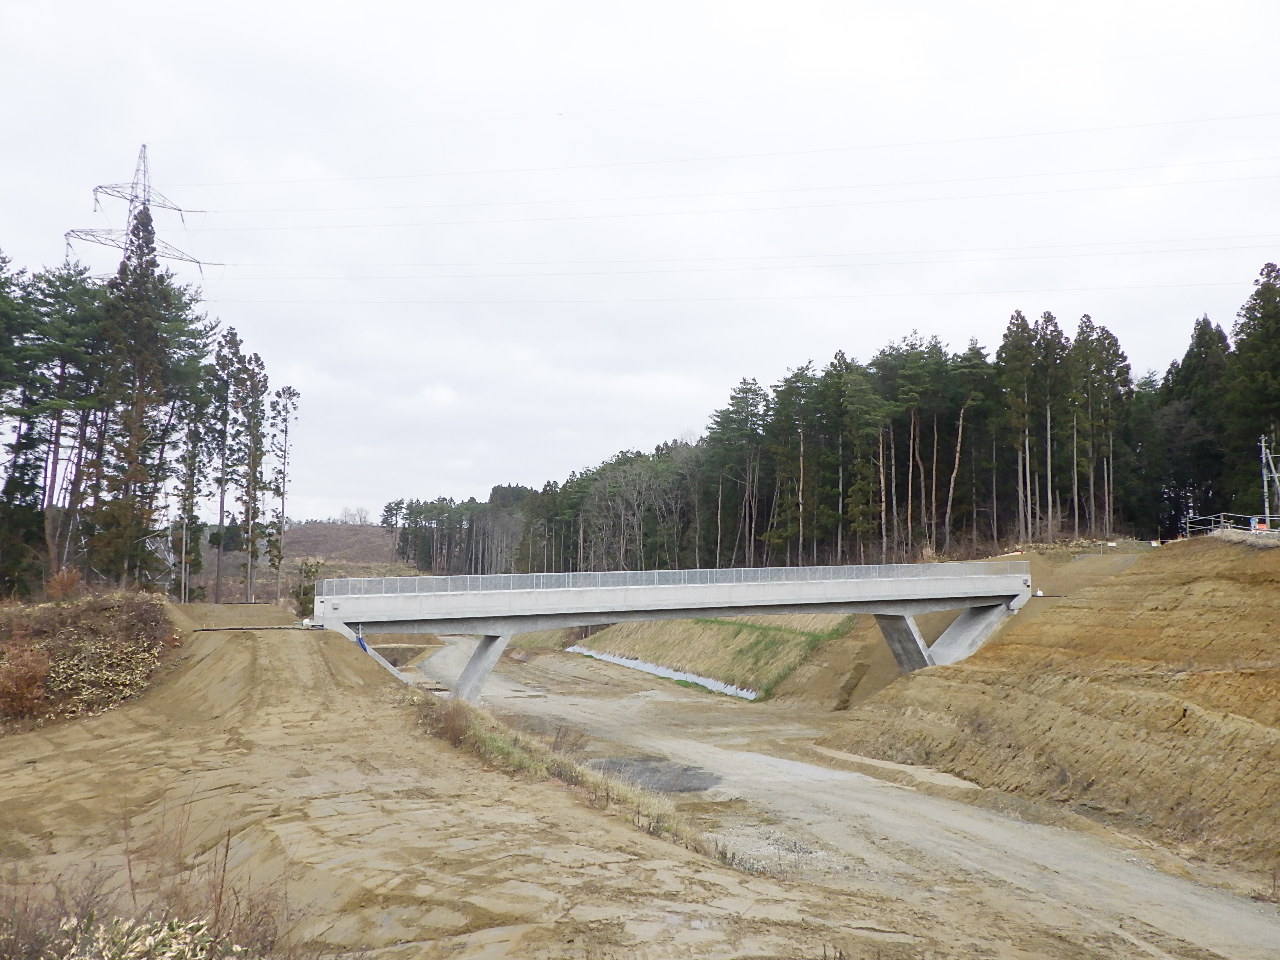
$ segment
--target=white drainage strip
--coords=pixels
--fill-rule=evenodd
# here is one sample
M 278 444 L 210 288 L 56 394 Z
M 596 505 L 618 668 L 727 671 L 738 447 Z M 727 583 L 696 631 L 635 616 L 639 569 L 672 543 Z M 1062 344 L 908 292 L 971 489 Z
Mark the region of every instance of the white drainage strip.
M 726 694 L 748 700 L 755 700 L 758 695 L 756 691 L 735 686 L 712 678 L 708 678 L 635 659 L 595 651 L 575 644 L 565 649 L 569 652 L 575 653 L 665 678 L 693 683 L 715 692 Z

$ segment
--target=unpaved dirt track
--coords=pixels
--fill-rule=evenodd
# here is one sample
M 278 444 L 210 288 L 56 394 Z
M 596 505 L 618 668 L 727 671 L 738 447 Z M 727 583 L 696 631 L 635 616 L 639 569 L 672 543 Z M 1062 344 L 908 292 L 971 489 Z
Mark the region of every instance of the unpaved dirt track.
M 1030 957 L 1280 958 L 1280 920 L 1276 908 L 1160 871 L 1155 865 L 1180 868 L 1170 857 L 1056 827 L 1027 823 L 854 773 L 795 760 L 831 718 L 791 705 L 751 704 L 685 690 L 660 680 L 566 654 L 545 654 L 523 665 L 504 661 L 484 689 L 485 704 L 544 729 L 567 724 L 629 752 L 655 755 L 714 774 L 721 782 L 707 793 L 713 799 L 739 798 L 757 813 L 755 826 L 738 816 L 723 840 L 746 858 L 767 862 L 809 882 L 866 892 L 917 907 L 929 915 L 926 928 L 964 931 L 976 924 L 1022 945 Z M 428 659 L 424 671 L 445 684 L 457 675 L 472 643 L 451 637 L 456 643 Z

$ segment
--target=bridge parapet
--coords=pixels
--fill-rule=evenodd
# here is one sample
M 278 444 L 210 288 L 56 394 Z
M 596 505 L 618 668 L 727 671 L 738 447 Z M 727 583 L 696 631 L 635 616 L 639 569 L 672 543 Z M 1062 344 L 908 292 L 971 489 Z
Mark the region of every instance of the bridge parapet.
M 595 589 L 619 587 L 711 585 L 821 582 L 851 580 L 878 580 L 1005 575 L 1030 577 L 1030 564 L 1024 561 L 938 563 L 668 570 L 434 576 L 326 579 L 317 584 L 317 597 L 368 596 L 519 590 L 566 589 Z

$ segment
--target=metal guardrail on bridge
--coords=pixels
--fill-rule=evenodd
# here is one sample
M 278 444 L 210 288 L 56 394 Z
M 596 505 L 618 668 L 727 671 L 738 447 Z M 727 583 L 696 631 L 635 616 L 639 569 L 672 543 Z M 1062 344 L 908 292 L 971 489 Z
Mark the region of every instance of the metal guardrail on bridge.
M 1026 575 L 1030 567 L 1025 561 L 947 563 L 709 569 L 435 576 L 328 579 L 317 584 L 317 596 L 324 597 L 553 589 L 596 589 L 606 587 L 703 585 L 952 577 L 1001 574 Z

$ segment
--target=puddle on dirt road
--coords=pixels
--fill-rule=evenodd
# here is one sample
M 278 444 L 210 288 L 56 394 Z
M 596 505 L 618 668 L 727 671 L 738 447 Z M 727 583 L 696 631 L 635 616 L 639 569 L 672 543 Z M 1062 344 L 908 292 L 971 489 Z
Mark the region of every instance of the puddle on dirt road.
M 697 767 L 676 763 L 666 758 L 654 756 L 622 757 L 600 758 L 587 761 L 586 765 L 598 771 L 609 774 L 652 791 L 664 793 L 684 793 L 705 791 L 718 785 L 722 780 L 718 775 Z

